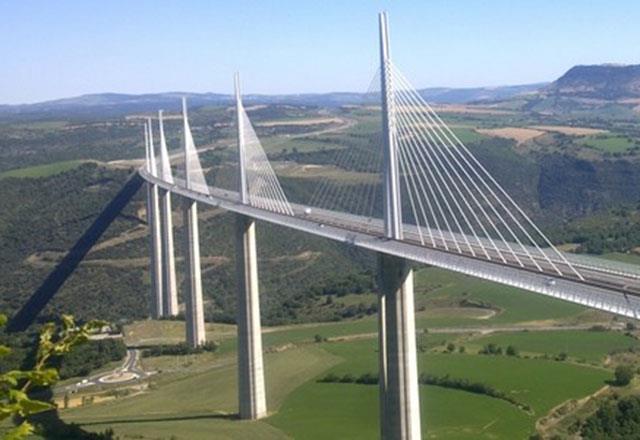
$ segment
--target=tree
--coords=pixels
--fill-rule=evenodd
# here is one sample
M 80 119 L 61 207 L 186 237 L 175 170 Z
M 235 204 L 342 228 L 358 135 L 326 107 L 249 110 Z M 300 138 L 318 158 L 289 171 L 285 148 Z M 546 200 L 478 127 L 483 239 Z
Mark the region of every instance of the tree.
M 615 384 L 619 386 L 624 386 L 630 383 L 634 376 L 634 371 L 632 367 L 628 365 L 620 365 L 616 367 L 614 374 L 615 378 Z
M 518 351 L 516 347 L 512 345 L 509 345 L 506 349 L 506 354 L 509 356 L 516 356 L 518 355 Z
M 50 366 L 52 359 L 68 353 L 76 346 L 87 341 L 90 334 L 100 330 L 106 323 L 101 321 L 92 321 L 78 327 L 72 316 L 62 315 L 61 324 L 48 323 L 43 326 L 39 335 L 39 341 L 34 365 L 31 370 L 12 370 L 0 375 L 0 422 L 17 416 L 21 421 L 18 425 L 5 434 L 4 440 L 21 440 L 34 432 L 34 427 L 26 418 L 31 415 L 54 409 L 54 404 L 29 398 L 29 392 L 38 387 L 50 387 L 58 381 L 59 377 L 58 370 Z M 11 353 L 11 348 L 0 344 L 0 356 L 5 356 Z M 0 314 L 0 326 L 5 326 L 7 319 L 5 315 Z
M 451 343 L 448 343 L 446 348 L 447 352 L 452 353 L 455 349 L 456 348 L 455 344 Z

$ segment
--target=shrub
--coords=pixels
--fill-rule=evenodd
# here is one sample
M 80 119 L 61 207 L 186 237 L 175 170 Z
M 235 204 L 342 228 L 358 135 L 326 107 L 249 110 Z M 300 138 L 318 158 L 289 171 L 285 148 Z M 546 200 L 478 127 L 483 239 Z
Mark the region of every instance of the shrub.
M 357 378 L 355 382 L 359 384 L 366 384 L 370 385 L 373 384 L 377 384 L 379 380 L 378 376 L 368 373 L 366 373 Z
M 196 354 L 207 352 L 215 352 L 218 348 L 218 344 L 213 341 L 206 341 L 204 344 L 194 348 L 185 343 L 181 343 L 172 345 L 160 345 L 151 347 L 143 350 L 142 353 L 142 357 L 154 357 L 166 355 L 175 356 L 181 355 Z
M 351 374 L 348 373 L 346 374 L 340 378 L 339 382 L 342 383 L 354 383 L 355 381 L 355 377 Z
M 632 396 L 624 398 L 606 401 L 599 408 L 596 413 L 586 419 L 581 428 L 580 433 L 582 437 L 587 440 L 616 439 L 629 439 L 638 438 L 636 433 L 640 432 L 640 397 L 636 396 Z
M 502 354 L 502 351 L 500 347 L 493 343 L 490 343 L 486 345 L 480 351 L 479 353 L 481 354 L 494 355 L 498 354 Z
M 619 365 L 615 370 L 614 374 L 615 378 L 615 384 L 618 386 L 624 386 L 630 383 L 634 376 L 634 371 L 632 367 L 628 365 Z
M 318 382 L 325 383 L 336 383 L 340 381 L 340 377 L 333 373 L 330 373 L 318 380 Z
M 608 330 L 605 326 L 601 325 L 594 325 L 588 329 L 590 330 L 588 331 L 599 332 L 604 332 Z

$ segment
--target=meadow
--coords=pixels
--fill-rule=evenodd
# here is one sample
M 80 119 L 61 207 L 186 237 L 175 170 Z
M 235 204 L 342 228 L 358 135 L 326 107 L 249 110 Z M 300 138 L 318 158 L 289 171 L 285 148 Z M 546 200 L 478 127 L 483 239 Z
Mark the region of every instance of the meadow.
M 636 147 L 637 143 L 628 137 L 614 134 L 600 134 L 592 136 L 588 136 L 580 140 L 579 143 L 587 147 L 592 148 L 604 153 L 622 153 L 626 152 L 632 148 Z
M 560 362 L 462 354 L 444 354 L 422 353 L 419 357 L 419 372 L 467 379 L 489 384 L 507 393 L 518 401 L 532 407 L 530 414 L 505 401 L 463 391 L 432 386 L 420 386 L 423 433 L 425 438 L 459 439 L 490 438 L 525 439 L 532 433 L 534 421 L 560 402 L 592 393 L 603 386 L 612 374 L 602 370 Z M 377 419 L 377 385 L 321 383 L 311 381 L 296 390 L 285 402 L 281 410 L 267 421 L 295 438 L 321 439 L 326 438 L 372 438 L 376 436 L 378 427 L 370 421 Z M 327 372 L 339 375 L 375 373 L 376 357 L 376 342 L 372 340 L 330 344 L 325 344 L 326 350 L 344 360 Z
M 63 419 L 97 431 L 112 427 L 121 438 L 170 439 L 250 438 L 376 438 L 378 430 L 378 389 L 373 385 L 318 383 L 328 373 L 358 375 L 377 372 L 376 334 L 378 317 L 371 310 L 378 300 L 371 291 L 343 295 L 318 293 L 346 275 L 365 273 L 371 260 L 335 243 L 304 237 L 263 224 L 258 227 L 264 323 L 263 333 L 270 417 L 258 422 L 236 421 L 236 349 L 235 326 L 221 323 L 233 321 L 232 236 L 228 218 L 203 210 L 201 244 L 206 261 L 220 260 L 220 265 L 206 263 L 204 280 L 208 320 L 207 337 L 221 344 L 217 352 L 194 355 L 145 358 L 142 362 L 146 370 L 155 371 L 146 390 L 100 403 L 59 411 Z M 611 321 L 609 316 L 582 307 L 431 267 L 416 270 L 416 301 L 420 372 L 487 383 L 532 409 L 528 411 L 502 399 L 427 384 L 420 387 L 425 438 L 458 439 L 525 439 L 533 432 L 536 421 L 556 405 L 594 393 L 610 380 L 613 373 L 603 362 L 611 349 L 636 348 L 637 341 L 618 332 L 592 332 L 580 330 L 537 331 L 536 327 Z M 279 127 L 255 124 L 277 171 L 282 173 L 284 190 L 304 194 L 303 185 L 312 186 L 324 175 L 362 180 L 371 173 L 354 171 L 338 173 L 335 167 L 317 167 L 319 174 L 300 176 L 305 157 L 314 165 L 323 164 L 325 149 L 353 147 L 372 150 L 379 121 L 375 112 L 339 110 L 339 116 L 358 123 L 340 125 L 336 131 L 327 132 L 324 125 L 306 127 L 316 134 L 297 132 L 279 133 Z M 91 304 L 84 316 L 103 316 L 107 310 L 134 320 L 145 314 L 146 275 L 142 270 L 109 272 L 88 266 L 82 267 L 57 301 L 64 301 L 65 309 Z M 535 212 L 539 204 L 554 202 L 554 196 L 529 192 L 538 178 L 537 165 L 513 149 L 513 141 L 492 139 L 475 131 L 474 127 L 508 122 L 499 116 L 446 115 L 457 135 L 472 147 L 480 159 Z M 139 321 L 126 327 L 126 342 L 131 345 L 177 343 L 184 339 L 183 321 Z M 42 177 L 42 185 L 63 184 L 66 170 L 72 178 L 83 155 L 73 154 L 73 160 L 8 171 L 18 177 Z M 194 113 L 194 133 L 199 145 L 233 144 L 231 130 L 214 133 L 205 109 Z M 90 258 L 110 259 L 146 256 L 147 237 L 138 237 L 95 252 Z M 119 139 L 95 159 L 134 157 L 132 127 L 123 127 L 109 135 Z M 521 357 L 479 355 L 478 350 L 488 343 L 517 346 Z M 115 187 L 124 177 L 99 169 L 87 177 L 87 198 L 106 177 Z M 231 149 L 203 153 L 206 168 L 212 166 Z M 29 248 L 21 260 L 42 249 L 65 248 L 67 243 L 52 245 L 46 242 Z M 347 320 L 340 311 L 361 305 L 369 311 Z M 251 116 L 255 121 L 275 119 L 272 108 Z M 503 332 L 478 337 L 478 328 L 501 328 Z M 309 117 L 303 110 L 287 110 L 283 118 Z M 522 325 L 535 328 L 527 332 L 503 330 Z M 173 126 L 172 144 L 179 145 L 178 130 Z M 565 352 L 570 358 L 562 363 L 553 358 Z M 115 238 L 126 226 L 120 225 L 108 238 Z M 456 345 L 453 353 L 445 353 L 448 342 Z M 77 136 L 78 150 L 87 137 Z M 619 253 L 614 258 L 632 259 L 628 254 Z M 228 114 L 215 121 L 227 124 Z M 8 218 L 18 226 L 25 222 Z M 115 278 L 127 286 L 112 284 Z M 64 235 L 70 241 L 77 233 Z M 555 184 L 548 187 L 567 189 Z
M 617 350 L 621 351 L 640 347 L 640 342 L 633 337 L 625 335 L 619 332 L 607 331 L 547 331 L 545 332 L 525 332 L 497 334 L 472 340 L 474 345 L 479 344 L 480 346 L 492 343 L 504 348 L 511 345 L 517 348 L 521 354 L 558 356 L 563 353 L 573 359 L 600 365 L 609 352 Z
M 21 178 L 33 178 L 46 177 L 57 174 L 73 169 L 86 162 L 82 160 L 72 160 L 68 161 L 64 161 L 51 163 L 43 165 L 39 165 L 21 168 L 0 172 L 0 179 L 12 177 Z
M 81 424 L 85 429 L 99 431 L 111 427 L 124 438 L 182 439 L 241 438 L 363 439 L 376 437 L 378 432 L 378 386 L 347 383 L 318 383 L 319 379 L 330 373 L 356 376 L 377 373 L 377 322 L 374 316 L 338 322 L 263 327 L 267 392 L 270 417 L 257 422 L 241 422 L 234 419 L 237 404 L 236 381 L 235 326 L 208 323 L 208 337 L 221 343 L 218 352 L 176 357 L 166 356 L 142 359 L 144 369 L 158 372 L 143 393 L 98 404 L 61 411 L 63 420 Z M 420 385 L 424 438 L 457 439 L 525 439 L 533 432 L 536 421 L 554 407 L 568 400 L 584 397 L 603 387 L 613 374 L 600 363 L 611 349 L 634 346 L 636 341 L 618 332 L 558 330 L 554 331 L 508 332 L 479 337 L 462 331 L 454 334 L 422 332 L 418 339 L 420 372 L 484 383 L 506 393 L 516 401 L 530 407 L 529 411 L 501 399 L 460 390 L 428 385 Z M 518 325 L 536 319 L 549 323 L 577 319 L 585 314 L 584 309 L 551 299 L 470 279 L 433 268 L 418 270 L 416 281 L 418 303 L 441 307 L 439 316 L 429 317 L 426 310 L 418 312 L 418 328 L 429 325 L 436 329 L 441 325 L 465 327 Z M 141 321 L 125 328 L 128 343 L 174 342 L 182 337 L 183 323 L 176 321 Z M 467 314 L 468 308 L 441 306 L 457 302 L 461 298 L 483 301 L 501 312 L 483 320 Z M 490 342 L 501 345 L 516 344 L 523 357 L 477 355 L 477 349 Z M 552 360 L 555 354 L 566 349 L 567 340 L 570 344 L 570 355 L 587 359 L 594 365 Z M 447 343 L 455 343 L 454 353 L 445 353 Z M 549 355 L 548 359 L 529 358 L 532 353 Z M 465 353 L 458 353 L 459 346 L 465 346 Z M 317 342 L 316 334 L 325 342 Z

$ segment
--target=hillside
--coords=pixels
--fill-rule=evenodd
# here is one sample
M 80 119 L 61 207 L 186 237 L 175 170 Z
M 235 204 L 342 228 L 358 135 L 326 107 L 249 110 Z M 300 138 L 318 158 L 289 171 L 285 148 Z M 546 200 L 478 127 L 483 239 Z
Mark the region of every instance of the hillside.
M 543 90 L 544 94 L 568 96 L 579 98 L 586 98 L 606 100 L 614 100 L 640 97 L 640 65 L 624 65 L 604 64 L 602 65 L 581 65 L 573 67 Z
M 213 93 L 167 92 L 143 94 L 100 93 L 27 104 L 11 105 L 0 105 L 0 121 L 36 120 L 50 118 L 67 118 L 80 119 L 116 117 L 139 112 L 155 111 L 160 108 L 170 111 L 180 111 L 180 97 L 187 97 L 192 107 L 227 105 L 234 101 L 230 94 Z M 434 103 L 452 103 L 456 104 L 507 99 L 524 94 L 532 93 L 543 87 L 546 83 L 524 85 L 464 88 L 438 87 L 420 89 L 419 93 L 427 100 Z M 281 94 L 277 95 L 255 94 L 246 95 L 242 98 L 246 104 L 283 104 L 332 107 L 357 104 L 367 104 L 377 100 L 376 95 L 360 92 L 333 92 L 323 93 Z

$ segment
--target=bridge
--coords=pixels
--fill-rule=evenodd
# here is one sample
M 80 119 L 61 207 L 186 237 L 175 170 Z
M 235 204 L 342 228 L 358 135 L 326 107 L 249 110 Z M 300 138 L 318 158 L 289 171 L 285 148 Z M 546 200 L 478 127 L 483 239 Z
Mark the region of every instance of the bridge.
M 431 265 L 635 319 L 640 312 L 640 270 L 632 266 L 559 251 L 523 209 L 413 87 L 391 60 L 386 13 L 379 16 L 380 46 L 380 68 L 373 81 L 370 96 L 379 100 L 381 136 L 380 147 L 375 143 L 364 151 L 346 147 L 338 155 L 336 167 L 346 172 L 379 173 L 379 177 L 354 186 L 350 192 L 327 176 L 317 185 L 310 200 L 290 200 L 262 146 L 243 105 L 238 75 L 235 79 L 237 150 L 229 164 L 235 171 L 233 187 L 208 185 L 190 128 L 186 103 L 183 99 L 183 147 L 178 164 L 172 165 L 160 110 L 158 117 L 158 152 L 151 118 L 145 124 L 146 163 L 137 173 L 146 182 L 148 219 L 151 243 L 151 315 L 156 318 L 178 315 L 178 308 L 172 220 L 172 196 L 179 196 L 185 225 L 186 315 L 186 339 L 192 347 L 205 343 L 198 221 L 198 207 L 205 204 L 235 213 L 236 235 L 239 413 L 242 419 L 258 419 L 267 415 L 262 353 L 255 223 L 259 220 L 349 244 L 377 253 L 380 405 L 380 436 L 386 439 L 421 439 L 414 313 L 413 264 L 418 263 Z

